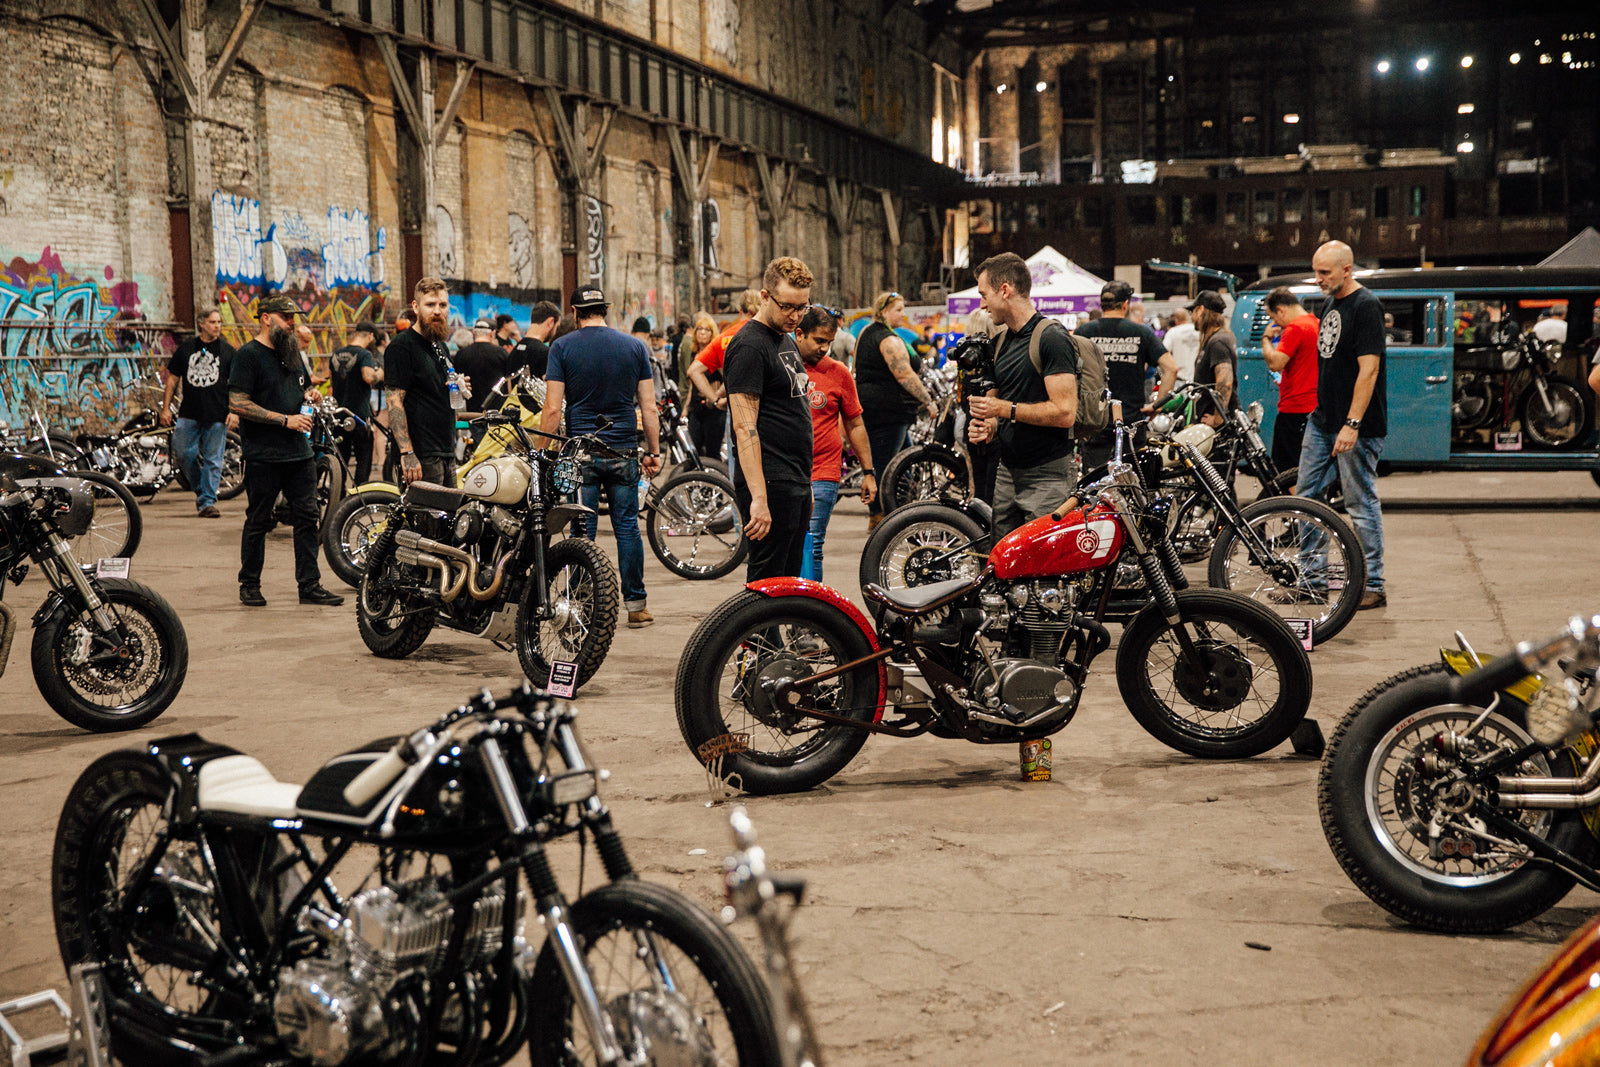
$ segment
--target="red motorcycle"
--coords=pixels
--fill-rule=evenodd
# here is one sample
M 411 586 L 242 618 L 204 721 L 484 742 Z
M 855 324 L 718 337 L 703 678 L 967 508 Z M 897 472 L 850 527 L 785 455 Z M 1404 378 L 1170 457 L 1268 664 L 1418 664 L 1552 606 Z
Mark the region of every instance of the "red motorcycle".
M 1117 682 L 1128 708 L 1146 730 L 1173 749 L 1204 758 L 1243 758 L 1266 752 L 1289 738 L 1308 710 L 1313 682 L 1307 656 L 1278 614 L 1244 596 L 1216 589 L 1188 589 L 1160 513 L 1132 467 L 1122 463 L 1120 446 L 1108 476 L 1052 514 L 1029 522 L 998 541 L 977 574 L 893 592 L 871 583 L 862 592 L 883 611 L 877 626 L 842 594 L 815 581 L 785 577 L 753 583 L 711 613 L 691 637 L 676 674 L 675 701 L 680 730 L 692 751 L 729 786 L 757 795 L 812 789 L 844 768 L 872 733 L 909 737 L 926 733 L 980 743 L 1013 743 L 1041 739 L 1063 729 L 1076 713 L 1091 663 L 1111 643 L 1104 619 L 1124 553 L 1134 556 L 1153 599 L 1125 625 L 1116 655 Z

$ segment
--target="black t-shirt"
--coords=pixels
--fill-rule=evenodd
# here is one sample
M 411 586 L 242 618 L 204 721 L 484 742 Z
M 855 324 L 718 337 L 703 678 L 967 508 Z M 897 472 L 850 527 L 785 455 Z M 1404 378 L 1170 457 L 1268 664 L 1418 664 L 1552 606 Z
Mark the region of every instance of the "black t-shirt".
M 1358 434 L 1365 439 L 1386 437 L 1386 343 L 1381 301 L 1370 289 L 1360 287 L 1342 299 L 1330 298 L 1323 303 L 1318 338 L 1319 369 L 1316 420 L 1323 432 L 1336 433 L 1348 418 L 1359 369 L 1358 356 L 1375 354 L 1379 360 L 1379 373 Z
M 371 390 L 362 373 L 362 368 L 377 368 L 372 354 L 368 349 L 355 345 L 347 345 L 336 350 L 330 358 L 330 393 L 338 403 L 363 419 L 371 418 Z
M 523 367 L 528 367 L 533 377 L 542 379 L 547 375 L 549 349 L 545 342 L 533 337 L 524 337 L 511 350 L 507 358 L 505 373 L 508 375 Z
M 1122 317 L 1107 317 L 1080 326 L 1076 332 L 1081 337 L 1089 338 L 1096 346 L 1105 361 L 1107 384 L 1114 397 L 1124 404 L 1125 418 L 1132 419 L 1145 404 L 1145 381 L 1148 368 L 1156 366 L 1165 352 L 1164 347 L 1150 328 Z
M 301 359 L 286 371 L 274 350 L 253 339 L 239 348 L 233 357 L 228 385 L 228 391 L 244 393 L 250 401 L 269 411 L 285 415 L 300 413 L 310 381 Z M 279 425 L 240 418 L 240 432 L 243 458 L 248 461 L 283 462 L 311 459 L 312 453 L 309 438 L 302 432 Z
M 1078 375 L 1079 361 L 1069 334 L 1058 322 L 1046 328 L 1044 316 L 1036 313 L 1018 332 L 1007 331 L 1004 347 L 996 354 L 995 375 L 998 398 L 1020 404 L 1045 402 L 1050 398 L 1043 377 L 1059 374 Z M 1000 423 L 999 442 L 1001 459 L 1009 468 L 1025 470 L 1068 456 L 1073 449 L 1073 430 L 1064 428 L 1019 424 L 1006 419 Z M 1045 329 L 1040 345 L 1041 373 L 1035 371 L 1029 355 L 1030 340 L 1035 329 Z
M 813 425 L 809 404 L 809 378 L 791 335 L 775 330 L 756 319 L 749 320 L 727 344 L 723 372 L 728 394 L 752 394 L 760 400 L 756 428 L 760 440 L 763 474 L 768 485 L 779 483 L 810 485 L 813 462 Z M 736 466 L 736 483 L 744 485 L 744 464 Z
M 168 361 L 167 372 L 183 380 L 178 417 L 202 423 L 224 422 L 228 415 L 228 388 L 234 349 L 224 341 L 201 342 L 198 338 L 191 338 L 179 346 Z
M 447 379 L 450 363 L 443 345 L 426 341 L 414 327 L 402 332 L 392 340 L 385 353 L 385 388 L 405 391 L 403 406 L 410 439 L 418 457 L 448 457 L 454 455 L 455 413 L 450 406 Z
M 458 350 L 454 360 L 455 368 L 466 375 L 469 380 L 471 395 L 466 402 L 466 409 L 470 411 L 482 411 L 484 400 L 490 392 L 507 374 L 508 354 L 499 344 L 491 342 L 475 342 Z
M 895 378 L 889 368 L 881 347 L 886 339 L 899 336 L 883 323 L 874 322 L 865 328 L 858 339 L 854 372 L 858 395 L 868 422 L 882 424 L 914 422 L 919 411 L 919 402 Z M 920 372 L 921 360 L 908 344 L 912 372 Z
M 1225 327 L 1217 330 L 1204 341 L 1196 360 L 1194 380 L 1198 384 L 1215 385 L 1217 378 L 1217 367 L 1227 363 L 1232 369 L 1232 386 L 1227 407 L 1229 411 L 1239 408 L 1239 384 L 1237 346 L 1235 336 Z M 1196 405 L 1197 414 L 1217 414 L 1216 407 L 1208 398 L 1202 398 Z

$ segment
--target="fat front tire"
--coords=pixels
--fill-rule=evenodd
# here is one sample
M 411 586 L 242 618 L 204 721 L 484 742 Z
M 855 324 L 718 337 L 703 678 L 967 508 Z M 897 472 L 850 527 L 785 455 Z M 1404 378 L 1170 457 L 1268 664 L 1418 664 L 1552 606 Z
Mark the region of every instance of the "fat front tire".
M 370 550 L 399 497 L 392 493 L 375 490 L 347 494 L 330 512 L 321 532 L 321 540 L 324 556 L 337 577 L 349 586 L 360 588 Z
M 934 445 L 919 445 L 904 450 L 892 456 L 881 472 L 879 490 L 883 512 L 887 515 L 904 506 L 941 499 L 947 494 L 963 500 L 970 496 L 970 479 L 966 462 L 946 448 Z
M 1578 448 L 1586 442 L 1593 415 L 1592 403 L 1586 390 L 1573 380 L 1562 375 L 1549 375 L 1542 378 L 1549 401 L 1547 406 L 1536 381 L 1528 386 L 1519 399 L 1518 412 L 1523 431 L 1535 444 L 1543 448 L 1566 451 Z
M 1236 759 L 1262 754 L 1285 741 L 1307 713 L 1312 691 L 1312 675 L 1308 657 L 1281 619 L 1274 612 L 1240 595 L 1221 590 L 1190 590 L 1176 593 L 1182 622 L 1197 649 L 1199 664 L 1186 657 L 1173 630 L 1154 603 L 1143 608 L 1125 630 L 1117 650 L 1116 673 L 1121 694 L 1134 718 L 1156 739 L 1174 749 L 1199 758 Z
M 1266 548 L 1266 558 L 1259 558 L 1235 526 L 1224 526 L 1210 553 L 1208 576 L 1210 586 L 1240 593 L 1287 618 L 1311 618 L 1313 644 L 1319 644 L 1340 633 L 1356 614 L 1365 585 L 1365 565 L 1361 544 L 1354 530 L 1331 507 L 1309 498 L 1286 496 L 1258 500 L 1240 510 L 1243 522 Z
M 650 1063 L 711 1063 L 764 1067 L 782 1062 L 766 986 L 759 972 L 734 938 L 699 906 L 667 888 L 642 881 L 628 880 L 604 885 L 573 903 L 569 918 L 601 1005 L 606 1009 L 626 1047 Z M 529 1056 L 533 1064 L 600 1064 L 548 938 L 536 964 L 530 983 Z
M 110 475 L 92 471 L 81 471 L 76 474 L 90 485 L 94 503 L 94 514 L 88 531 L 69 542 L 80 563 L 91 563 L 102 558 L 132 557 L 142 541 L 142 511 L 138 502 L 122 483 Z
M 732 484 L 724 476 L 704 471 L 691 470 L 670 479 L 654 492 L 652 505 L 642 517 L 649 546 L 660 562 L 675 575 L 693 580 L 711 580 L 727 575 L 744 562 L 750 547 L 740 520 Z
M 1526 922 L 1557 904 L 1575 884 L 1572 876 L 1475 839 L 1469 829 L 1450 826 L 1453 816 L 1437 807 L 1435 786 L 1420 775 L 1415 763 L 1423 752 L 1434 752 L 1433 737 L 1446 732 L 1464 733 L 1482 712 L 1456 702 L 1450 690 L 1451 673 L 1440 663 L 1399 672 L 1367 692 L 1341 721 L 1331 736 L 1318 781 L 1318 807 L 1324 832 L 1336 860 L 1359 889 L 1385 910 L 1414 925 L 1446 933 L 1491 933 Z M 1584 857 L 1593 846 L 1579 813 L 1528 810 L 1503 812 L 1561 849 Z M 1501 694 L 1499 704 L 1472 736 L 1477 760 L 1493 750 L 1528 744 L 1522 704 Z M 1534 758 L 1505 774 L 1564 777 L 1575 774 L 1570 749 Z M 1443 816 L 1442 834 L 1454 843 L 1448 856 L 1429 841 L 1429 823 Z M 1473 840 L 1473 853 L 1463 858 L 1459 845 Z M 1484 801 L 1480 799 L 1460 817 L 1463 824 Z
M 31 653 L 33 675 L 44 699 L 62 718 L 84 729 L 103 733 L 136 729 L 155 719 L 171 705 L 186 678 L 188 651 L 185 629 L 172 607 L 148 586 L 125 579 L 98 579 L 100 595 L 118 626 L 121 651 L 106 648 L 88 611 L 68 608 L 54 613 L 34 631 Z
M 535 591 L 532 575 L 524 593 L 517 617 L 515 643 L 522 671 L 534 684 L 542 686 L 548 681 L 553 661 L 560 660 L 577 664 L 577 686 L 586 683 L 602 664 L 613 642 L 622 600 L 617 571 L 596 543 L 585 538 L 568 538 L 555 543 L 546 550 L 546 594 L 552 617 L 545 619 L 536 618 Z
M 370 651 L 381 658 L 404 659 L 422 646 L 435 624 L 435 616 L 415 591 L 417 582 L 424 580 L 418 570 L 396 563 L 393 553 L 393 541 L 392 537 L 378 541 L 360 581 L 356 613 L 360 636 Z
M 798 596 L 772 598 L 743 590 L 711 613 L 693 633 L 678 666 L 674 694 L 679 729 L 691 751 L 726 783 L 753 795 L 792 793 L 814 788 L 841 771 L 864 745 L 868 731 L 845 725 L 822 725 L 775 705 L 769 686 L 782 676 L 797 679 L 832 669 L 871 654 L 871 645 L 860 629 L 838 609 L 819 600 Z M 806 689 L 806 700 L 812 707 L 866 723 L 872 720 L 880 697 L 878 667 L 869 665 Z M 707 758 L 702 746 L 733 735 L 741 739 L 745 750 Z

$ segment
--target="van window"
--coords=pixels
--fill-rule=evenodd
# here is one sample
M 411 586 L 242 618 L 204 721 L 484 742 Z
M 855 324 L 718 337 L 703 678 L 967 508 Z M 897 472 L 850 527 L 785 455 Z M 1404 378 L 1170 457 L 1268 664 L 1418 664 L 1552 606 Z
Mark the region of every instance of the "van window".
M 1385 332 L 1387 344 L 1392 347 L 1424 346 L 1430 343 L 1430 332 L 1428 328 L 1427 308 L 1429 301 L 1423 298 L 1391 298 L 1379 293 L 1385 316 Z

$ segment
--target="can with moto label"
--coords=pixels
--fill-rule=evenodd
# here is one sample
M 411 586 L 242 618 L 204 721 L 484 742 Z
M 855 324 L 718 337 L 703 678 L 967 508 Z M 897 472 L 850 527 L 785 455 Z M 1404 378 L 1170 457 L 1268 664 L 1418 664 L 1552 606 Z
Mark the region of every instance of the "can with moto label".
M 1052 772 L 1051 739 L 1046 738 L 1038 740 L 1020 742 L 1019 751 L 1022 780 L 1027 781 L 1038 782 L 1051 781 Z

